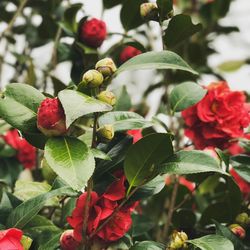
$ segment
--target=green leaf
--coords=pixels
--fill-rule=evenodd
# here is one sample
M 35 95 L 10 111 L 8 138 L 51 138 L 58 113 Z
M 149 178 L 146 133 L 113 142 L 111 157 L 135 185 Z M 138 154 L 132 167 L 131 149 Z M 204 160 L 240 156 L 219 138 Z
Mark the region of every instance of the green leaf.
M 99 117 L 98 121 L 100 126 L 102 126 L 106 124 L 112 124 L 114 128 L 115 131 L 124 131 L 134 129 L 140 129 L 152 126 L 152 122 L 147 121 L 141 116 L 136 113 L 132 112 L 120 111 L 116 111 L 114 112 L 110 112 L 103 115 Z
M 61 233 L 57 234 L 53 235 L 54 236 L 43 244 L 39 246 L 38 250 L 54 250 L 58 248 L 60 244 L 60 239 Z
M 78 118 L 91 113 L 98 112 L 103 112 L 112 110 L 112 106 L 109 105 L 96 99 L 74 90 L 64 90 L 60 92 L 58 96 L 61 102 L 65 112 L 66 118 L 66 124 L 67 128 Z
M 219 70 L 225 72 L 233 72 L 238 70 L 247 62 L 244 60 L 236 60 L 232 61 L 228 61 L 220 64 L 218 67 Z
M 240 166 L 235 166 L 233 167 L 234 169 L 237 173 L 239 175 L 246 181 L 250 183 L 250 165 L 238 165 Z
M 164 42 L 167 48 L 173 48 L 181 42 L 182 42 L 201 30 L 202 30 L 202 25 L 200 24 L 193 25 L 195 24 L 193 24 L 190 16 L 182 14 L 180 14 L 175 16 L 171 19 L 167 28 L 165 31 L 164 38 Z
M 150 51 L 152 52 L 147 52 L 136 56 L 132 58 L 120 66 L 116 72 L 115 75 L 119 74 L 124 71 L 131 70 L 156 69 L 169 69 L 186 71 L 197 75 L 198 73 L 191 68 L 180 56 L 173 52 L 168 51 L 164 51 L 158 52 Z
M 147 217 L 143 215 L 133 214 L 132 217 L 133 222 L 132 225 L 132 237 L 136 237 L 142 235 L 146 233 L 150 230 L 155 226 L 155 223 L 152 221 Z
M 157 242 L 149 241 L 145 241 L 137 243 L 135 245 L 130 248 L 130 250 L 165 250 L 166 248 L 167 247 L 162 244 Z
M 117 97 L 117 101 L 116 104 L 114 108 L 115 111 L 126 111 L 131 109 L 132 107 L 131 99 L 127 91 L 127 90 L 126 86 L 123 86 L 120 91 L 120 93 L 116 93 L 116 90 L 115 93 Z
M 159 11 L 159 13 L 161 21 L 163 21 L 170 18 L 169 14 L 173 11 L 173 0 L 157 0 L 157 4 Z
M 144 23 L 143 19 L 141 18 L 140 11 L 140 5 L 145 2 L 147 1 L 143 0 L 126 0 L 123 4 L 120 14 L 121 23 L 126 31 L 136 28 Z
M 106 154 L 100 150 L 99 150 L 95 148 L 91 149 L 91 151 L 94 157 L 100 159 L 111 161 L 112 160 L 109 155 Z
M 25 201 L 37 196 L 48 192 L 51 190 L 51 186 L 45 182 L 38 182 L 22 180 L 19 180 L 15 183 L 14 194 L 19 200 Z M 57 198 L 53 198 L 46 203 L 47 206 L 56 205 L 58 204 L 58 200 Z
M 235 250 L 243 250 L 245 249 L 244 246 L 238 237 L 233 234 L 230 229 L 225 226 L 222 225 L 216 221 L 214 221 L 214 222 L 216 226 L 216 234 L 219 235 L 223 236 L 230 240 L 233 243 L 234 247 Z
M 78 139 L 69 137 L 53 137 L 55 138 L 50 138 L 46 144 L 44 156 L 50 166 L 58 176 L 59 176 L 68 184 L 74 189 L 79 191 L 82 190 L 93 173 L 95 166 L 95 161 L 92 153 L 90 149 L 86 145 L 86 144 Z
M 166 163 L 162 164 L 161 168 L 161 172 L 163 173 L 174 174 L 184 175 L 189 174 L 204 173 L 209 172 L 217 172 L 225 175 L 229 175 L 219 166 L 219 164 L 213 157 L 206 153 L 202 151 L 194 150 L 190 150 L 192 151 L 180 151 L 178 152 L 173 156 L 168 159 Z
M 44 194 L 42 194 L 26 201 L 22 203 L 13 210 L 10 214 L 7 219 L 7 226 L 10 227 L 14 227 L 22 229 L 25 225 L 35 217 L 44 206 L 47 200 L 48 200 L 54 197 L 62 195 L 70 195 L 72 194 L 72 190 L 68 187 L 63 187 Z
M 176 86 L 172 91 L 170 95 L 170 102 L 171 108 L 174 112 L 178 112 L 188 108 L 199 102 L 206 94 L 208 90 L 206 90 L 197 84 L 193 82 L 186 82 Z
M 231 241 L 222 236 L 218 235 L 206 235 L 206 236 L 188 241 L 188 243 L 189 243 L 197 247 L 202 250 L 234 250 L 234 247 Z
M 144 137 L 136 143 L 129 148 L 124 161 L 124 166 L 125 174 L 130 184 L 130 187 L 141 185 L 144 181 L 148 181 L 156 176 L 159 171 L 158 166 L 160 164 L 169 157 L 173 155 L 173 148 L 171 139 L 172 135 L 168 134 L 158 133 L 156 134 L 152 134 Z
M 17 83 L 14 83 L 7 86 L 4 94 L 4 98 L 0 98 L 0 116 L 6 121 L 14 127 L 22 131 L 29 132 L 37 132 L 36 119 L 37 121 L 37 111 L 40 104 L 45 98 L 39 91 L 29 85 Z
M 65 11 L 64 16 L 64 23 L 69 30 L 73 32 L 75 32 L 77 31 L 77 27 L 76 16 L 78 12 L 82 7 L 83 4 L 81 3 L 78 3 L 70 5 L 70 7 Z
M 126 0 L 118 0 L 114 1 L 108 0 L 103 0 L 103 2 L 104 8 L 109 9 L 114 7 L 115 6 L 120 4 Z

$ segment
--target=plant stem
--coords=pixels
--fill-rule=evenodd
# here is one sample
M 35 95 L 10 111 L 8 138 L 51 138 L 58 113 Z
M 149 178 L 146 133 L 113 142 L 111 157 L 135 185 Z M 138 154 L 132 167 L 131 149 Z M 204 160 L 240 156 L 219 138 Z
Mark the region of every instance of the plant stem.
M 94 148 L 96 148 L 97 144 L 96 138 L 97 130 L 98 121 L 99 113 L 94 113 L 94 119 L 93 132 L 92 143 L 91 147 Z
M 162 233 L 162 239 L 166 239 L 168 237 L 170 229 L 170 227 L 172 219 L 173 213 L 175 210 L 175 204 L 178 190 L 179 184 L 178 179 L 175 175 L 175 181 L 171 198 L 169 206 L 169 208 L 167 216 L 167 222 L 164 226 Z
M 21 1 L 21 2 L 14 15 L 8 24 L 6 28 L 3 32 L 0 38 L 0 40 L 12 29 L 15 22 L 17 18 L 22 12 L 24 8 L 28 1 L 29 0 L 25 0 Z

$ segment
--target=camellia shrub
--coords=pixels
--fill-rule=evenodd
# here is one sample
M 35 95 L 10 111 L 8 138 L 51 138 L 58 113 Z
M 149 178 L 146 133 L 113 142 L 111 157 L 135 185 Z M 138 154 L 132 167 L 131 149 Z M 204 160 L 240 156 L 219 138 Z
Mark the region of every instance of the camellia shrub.
M 173 0 L 146 1 L 142 0 L 103 0 L 103 12 L 116 7 L 120 12 L 120 20 L 124 30 L 114 34 L 103 20 L 87 15 L 82 3 L 60 0 L 0 0 L 0 22 L 5 28 L 1 35 L 1 46 L 5 46 L 1 61 L 0 72 L 4 77 L 6 65 L 11 68 L 9 84 L 2 88 L 0 103 L 0 250 L 81 250 L 161 250 L 191 249 L 212 250 L 250 250 L 250 146 L 249 141 L 250 109 L 247 93 L 232 90 L 220 74 L 207 64 L 208 55 L 216 53 L 210 46 L 213 36 L 237 31 L 236 27 L 221 26 L 219 20 L 227 14 L 231 0 Z M 52 51 L 47 50 L 52 59 L 43 67 L 35 61 L 33 51 L 52 44 Z M 149 85 L 139 91 L 134 89 L 142 80 L 134 74 L 134 70 L 152 70 L 152 78 Z M 71 66 L 69 83 L 63 80 L 55 69 L 64 62 Z M 198 84 L 203 74 L 213 75 L 217 80 L 211 83 Z M 17 49 L 21 37 L 24 42 L 23 52 Z M 121 39 L 113 44 L 109 39 L 116 36 Z M 155 51 L 155 39 L 163 45 Z M 140 101 L 134 103 L 133 96 L 140 96 Z M 123 87 L 116 85 L 117 81 L 124 81 Z M 37 16 L 41 22 L 34 22 Z M 102 49 L 105 42 L 107 49 Z M 159 31 L 156 37 L 155 30 Z

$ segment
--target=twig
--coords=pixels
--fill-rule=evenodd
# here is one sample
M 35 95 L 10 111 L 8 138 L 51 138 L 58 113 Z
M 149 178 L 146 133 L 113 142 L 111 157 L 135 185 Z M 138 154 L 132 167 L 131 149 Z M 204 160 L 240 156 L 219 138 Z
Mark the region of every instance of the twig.
M 17 18 L 22 12 L 24 8 L 28 1 L 29 0 L 22 0 L 20 4 L 14 15 L 8 24 L 8 25 L 4 31 L 3 31 L 1 36 L 0 39 L 1 40 L 6 34 L 7 33 L 12 29 L 15 22 Z
M 92 143 L 91 147 L 94 148 L 97 146 L 96 138 L 97 130 L 98 121 L 99 113 L 94 113 L 94 117 L 93 132 L 92 139 Z
M 178 180 L 175 175 L 175 181 L 172 194 L 171 199 L 169 206 L 169 208 L 167 216 L 167 222 L 164 226 L 162 233 L 162 239 L 164 239 L 168 237 L 170 227 L 174 210 L 176 200 L 179 184 Z

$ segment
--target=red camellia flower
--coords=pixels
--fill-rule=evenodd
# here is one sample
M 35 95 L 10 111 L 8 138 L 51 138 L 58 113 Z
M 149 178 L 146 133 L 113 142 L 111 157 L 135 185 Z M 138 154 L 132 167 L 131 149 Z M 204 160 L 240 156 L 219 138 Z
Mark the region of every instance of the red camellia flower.
M 87 230 L 87 235 L 89 236 L 95 232 L 95 236 L 107 242 L 115 241 L 123 237 L 125 233 L 129 230 L 132 224 L 131 213 L 134 209 L 135 203 L 129 204 L 123 207 L 117 211 L 116 210 L 119 205 L 120 201 L 125 197 L 125 176 L 119 172 L 115 174 L 118 179 L 109 186 L 104 194 L 100 196 L 95 192 L 91 192 L 91 197 L 89 207 L 89 212 Z M 67 218 L 68 223 L 71 225 L 74 230 L 74 237 L 79 243 L 82 239 L 82 233 L 84 217 L 84 211 L 86 203 L 87 193 L 85 192 L 77 199 L 76 207 L 73 211 L 71 216 Z M 106 220 L 110 220 L 98 231 L 96 231 L 99 226 L 103 224 Z
M 141 139 L 142 137 L 142 130 L 140 129 L 138 130 L 131 130 L 127 131 L 127 134 L 132 136 L 133 138 L 133 143 L 135 143 Z
M 77 249 L 80 245 L 80 243 L 74 239 L 73 234 L 73 230 L 67 230 L 64 232 L 63 233 L 60 238 L 60 245 L 63 250 L 73 250 Z
M 67 132 L 66 128 L 64 111 L 60 102 L 57 98 L 45 98 L 47 99 L 43 100 L 38 109 L 37 126 L 39 130 L 43 133 L 48 136 L 57 136 L 65 134 Z
M 0 249 L 3 250 L 24 250 L 24 249 L 20 241 L 21 241 L 22 235 L 23 234 L 21 230 L 15 228 L 11 228 L 6 230 L 0 231 Z
M 99 20 L 95 18 L 93 18 L 93 19 L 85 21 L 80 28 L 80 40 L 87 45 L 94 48 L 97 48 L 101 46 L 107 35 L 106 24 L 101 20 Z
M 193 141 L 197 149 L 203 149 L 206 147 L 211 146 L 225 149 L 230 146 L 229 140 L 244 137 L 244 129 L 248 126 L 250 122 L 249 107 L 246 102 L 246 98 L 243 92 L 235 91 L 231 91 L 227 83 L 225 82 L 219 82 L 217 83 L 213 83 L 206 87 L 208 91 L 205 97 L 197 104 L 183 111 L 182 114 L 186 124 L 185 135 Z
M 138 55 L 142 53 L 141 51 L 136 48 L 132 46 L 128 46 L 126 47 L 121 51 L 120 56 L 120 62 L 123 63 L 130 59 L 131 58 Z
M 36 149 L 26 141 L 26 140 L 19 136 L 18 132 L 16 129 L 8 131 L 4 136 L 4 139 L 6 142 L 8 144 L 16 150 L 17 150 L 17 158 L 22 165 L 26 168 L 30 169 L 34 167 L 36 162 Z

